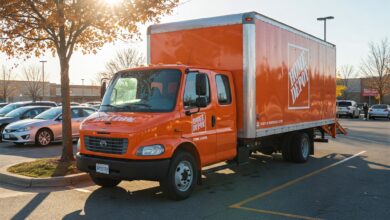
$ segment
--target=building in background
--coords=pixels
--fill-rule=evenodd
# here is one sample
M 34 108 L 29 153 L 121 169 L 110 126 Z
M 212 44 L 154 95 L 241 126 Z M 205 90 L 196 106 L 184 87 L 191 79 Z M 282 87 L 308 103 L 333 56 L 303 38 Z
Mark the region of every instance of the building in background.
M 32 93 L 38 94 L 37 100 L 45 100 L 57 102 L 61 102 L 62 99 L 61 94 L 61 85 L 53 83 L 45 82 L 43 87 L 43 83 L 39 82 L 39 87 L 29 86 L 31 82 L 25 81 L 14 80 L 10 81 L 7 81 L 8 87 L 7 96 L 6 100 L 3 100 L 3 96 L 0 90 L 0 102 L 32 101 Z M 70 85 L 70 96 L 72 102 L 77 102 L 100 101 L 100 86 L 84 85 Z M 44 86 L 44 91 L 42 90 Z
M 371 105 L 376 104 L 379 102 L 378 98 L 374 90 L 367 85 L 367 79 L 363 78 L 352 78 L 347 80 L 347 85 L 344 85 L 347 87 L 342 96 L 336 97 L 339 99 L 353 100 L 357 102 L 358 103 L 365 103 L 365 102 Z M 386 94 L 388 95 L 385 95 L 383 100 L 385 104 L 390 104 L 390 94 Z

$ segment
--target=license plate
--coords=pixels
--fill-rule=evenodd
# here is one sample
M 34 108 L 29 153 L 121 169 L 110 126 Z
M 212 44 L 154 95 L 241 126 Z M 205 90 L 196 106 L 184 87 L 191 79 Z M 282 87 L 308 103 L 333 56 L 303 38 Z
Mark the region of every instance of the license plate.
M 109 165 L 105 164 L 101 164 L 97 163 L 96 166 L 96 172 L 99 173 L 105 174 L 109 174 Z
M 11 138 L 10 137 L 10 135 L 8 134 L 4 134 L 4 138 L 7 139 Z

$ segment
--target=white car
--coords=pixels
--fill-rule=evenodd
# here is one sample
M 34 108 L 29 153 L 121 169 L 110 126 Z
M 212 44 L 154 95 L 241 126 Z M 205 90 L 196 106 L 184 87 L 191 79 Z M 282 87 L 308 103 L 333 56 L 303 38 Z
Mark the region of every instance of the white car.
M 370 119 L 381 118 L 388 118 L 390 121 L 390 105 L 384 104 L 378 104 L 371 106 L 371 108 L 369 110 L 368 115 Z
M 336 103 L 337 108 L 336 110 L 337 116 L 347 116 L 351 118 L 358 118 L 360 114 L 360 110 L 359 110 L 356 102 L 352 100 L 337 100 Z

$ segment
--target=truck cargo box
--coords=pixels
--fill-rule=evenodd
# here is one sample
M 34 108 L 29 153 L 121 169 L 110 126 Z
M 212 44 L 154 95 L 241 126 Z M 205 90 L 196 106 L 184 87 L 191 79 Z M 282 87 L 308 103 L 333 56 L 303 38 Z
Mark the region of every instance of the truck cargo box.
M 336 85 L 336 50 L 335 45 L 255 12 L 246 13 L 149 26 L 148 32 L 148 64 L 174 64 L 178 62 L 188 65 L 204 67 L 210 69 L 222 69 L 232 72 L 235 84 L 237 101 L 238 133 L 238 138 L 254 138 L 320 126 L 335 123 L 336 97 L 335 91 Z

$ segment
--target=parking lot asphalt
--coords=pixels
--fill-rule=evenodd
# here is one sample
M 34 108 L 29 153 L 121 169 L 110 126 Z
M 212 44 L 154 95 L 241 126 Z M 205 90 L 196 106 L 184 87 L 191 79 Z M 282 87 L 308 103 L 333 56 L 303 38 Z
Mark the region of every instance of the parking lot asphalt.
M 387 219 L 390 214 L 390 137 L 390 120 L 363 121 L 359 119 L 341 119 L 341 124 L 348 129 L 349 135 L 345 137 L 341 136 L 326 143 L 316 143 L 316 152 L 305 165 L 284 162 L 278 154 L 268 156 L 257 154 L 252 156 L 249 165 L 216 168 L 205 172 L 203 184 L 197 187 L 190 199 L 178 202 L 170 201 L 160 190 L 157 182 L 143 181 L 122 182 L 118 187 L 107 189 L 100 188 L 88 182 L 71 187 L 26 189 L 4 184 L 0 185 L 0 219 L 124 219 L 283 219 L 295 218 L 302 219 Z M 61 148 L 59 144 L 44 148 L 29 146 L 20 147 L 0 142 L 0 166 L 28 159 L 59 155 Z

